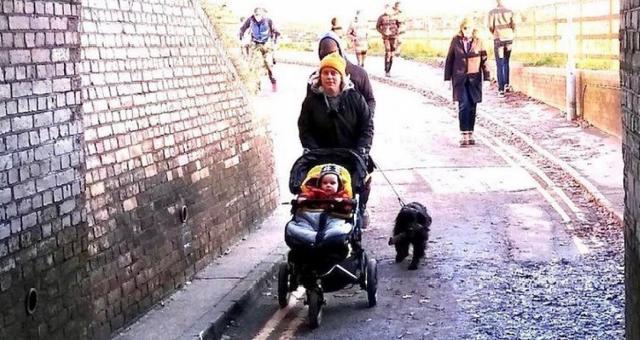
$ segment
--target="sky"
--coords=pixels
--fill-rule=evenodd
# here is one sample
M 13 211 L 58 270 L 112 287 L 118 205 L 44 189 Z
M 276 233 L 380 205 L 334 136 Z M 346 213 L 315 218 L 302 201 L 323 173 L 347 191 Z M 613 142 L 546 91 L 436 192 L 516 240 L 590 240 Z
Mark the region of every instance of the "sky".
M 209 0 L 215 3 L 225 3 L 237 14 L 241 16 L 251 15 L 254 7 L 265 7 L 269 12 L 269 16 L 278 22 L 327 22 L 334 16 L 344 20 L 350 20 L 358 9 L 362 9 L 366 18 L 374 20 L 381 13 L 385 3 L 390 1 L 372 0 L 317 0 L 313 1 L 295 0 L 231 0 L 227 1 L 221 0 Z M 424 16 L 443 12 L 451 13 L 462 8 L 469 12 L 476 10 L 490 10 L 495 4 L 495 0 L 403 0 L 402 5 L 408 15 L 413 16 Z M 558 0 L 504 0 L 505 5 L 515 10 L 526 8 L 535 5 L 558 2 Z

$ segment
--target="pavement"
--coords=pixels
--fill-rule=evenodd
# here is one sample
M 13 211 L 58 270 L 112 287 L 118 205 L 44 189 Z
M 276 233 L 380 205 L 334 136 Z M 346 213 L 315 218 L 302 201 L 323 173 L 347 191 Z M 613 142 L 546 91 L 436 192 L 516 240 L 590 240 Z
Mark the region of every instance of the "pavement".
M 266 286 L 273 277 L 278 263 L 284 260 L 287 248 L 283 241 L 283 225 L 289 218 L 289 207 L 282 205 L 253 232 L 245 236 L 179 290 L 134 323 L 115 335 L 113 339 L 218 339 L 224 333 L 228 323 L 241 313 L 250 310 L 251 302 L 270 291 Z M 605 206 L 621 220 L 624 208 L 623 173 L 620 140 L 578 123 L 565 121 L 560 111 L 543 104 L 518 97 L 503 99 L 492 93 L 487 93 L 485 103 L 480 105 L 480 115 L 499 122 L 515 133 L 523 134 L 529 141 L 568 171 Z M 298 108 L 304 96 L 304 87 L 291 88 L 280 85 L 279 92 L 274 94 L 265 92 L 253 99 L 258 118 L 271 117 L 271 131 L 275 140 L 276 169 L 282 200 L 288 200 L 288 169 L 299 153 L 296 123 L 277 115 L 280 108 L 293 102 Z M 369 71 L 373 80 L 430 91 L 441 97 L 450 98 L 450 93 L 442 81 L 442 72 L 435 67 L 406 60 L 395 60 L 390 79 L 384 77 L 382 58 L 372 57 L 367 60 Z M 305 64 L 314 64 L 318 61 L 313 53 L 292 53 L 278 52 L 277 60 Z M 399 158 L 396 167 L 403 167 Z M 514 102 L 515 98 L 526 103 Z

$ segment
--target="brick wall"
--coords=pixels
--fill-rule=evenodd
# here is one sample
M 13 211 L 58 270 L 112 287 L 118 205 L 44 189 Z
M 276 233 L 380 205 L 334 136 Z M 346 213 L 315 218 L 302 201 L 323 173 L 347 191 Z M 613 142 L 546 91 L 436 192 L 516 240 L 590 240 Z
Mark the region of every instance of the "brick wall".
M 271 143 L 265 121 L 259 121 L 249 109 L 246 94 L 197 0 L 83 0 L 32 1 L 0 0 L 0 177 L 0 339 L 71 339 L 80 338 L 105 339 L 177 288 L 276 207 L 277 192 Z M 26 316 L 24 295 L 31 286 L 40 290 L 40 304 L 34 316 Z M 186 206 L 188 219 L 182 223 L 179 213 Z
M 80 102 L 80 80 L 79 73 L 80 41 L 78 31 L 79 0 L 41 1 L 0 1 L 0 307 L 0 339 L 43 338 L 77 338 L 83 336 L 87 315 L 88 298 L 86 262 L 87 256 L 87 230 L 84 212 L 84 171 L 82 148 L 82 122 Z M 37 288 L 39 302 L 33 315 L 27 316 L 25 305 L 27 290 Z
M 620 105 L 619 72 L 611 71 L 576 70 L 576 109 L 577 115 L 598 129 L 619 138 L 622 134 Z M 566 112 L 566 70 L 562 68 L 538 67 L 527 67 L 520 63 L 511 62 L 511 85 L 517 90 L 529 96 L 561 110 Z M 496 70 L 495 61 L 490 60 L 488 64 L 491 73 L 495 78 Z
M 625 190 L 625 245 L 626 249 L 625 264 L 626 308 L 626 339 L 640 339 L 640 233 L 639 226 L 640 208 L 638 204 L 640 200 L 640 140 L 640 67 L 638 63 L 640 59 L 640 33 L 639 29 L 640 3 L 636 0 L 622 0 L 621 5 L 621 28 L 620 32 L 621 46 L 621 76 L 622 94 L 621 101 L 623 120 L 623 155 L 625 166 L 624 186 Z
M 263 126 L 255 122 L 232 65 L 224 56 L 221 45 L 197 1 L 181 0 L 97 1 L 86 1 L 82 12 L 82 62 L 83 104 L 86 147 L 86 194 L 89 226 L 90 286 L 94 296 L 93 307 L 96 319 L 89 333 L 102 338 L 129 322 L 184 282 L 226 248 L 234 238 L 274 208 L 277 188 L 274 178 L 272 148 Z M 182 224 L 178 214 L 185 205 L 190 218 Z

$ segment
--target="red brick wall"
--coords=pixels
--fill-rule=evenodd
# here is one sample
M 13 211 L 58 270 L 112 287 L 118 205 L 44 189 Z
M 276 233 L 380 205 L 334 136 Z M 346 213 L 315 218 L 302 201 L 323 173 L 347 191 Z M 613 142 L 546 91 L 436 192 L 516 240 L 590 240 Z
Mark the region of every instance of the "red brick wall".
M 224 56 L 220 42 L 196 1 L 180 0 L 142 1 L 91 1 L 83 8 L 82 61 L 83 104 L 86 147 L 88 223 L 89 227 L 90 285 L 94 298 L 93 306 L 96 320 L 91 333 L 103 338 L 130 321 L 183 283 L 275 207 L 276 194 L 271 143 L 261 122 L 255 121 L 233 67 Z M 190 217 L 186 223 L 180 223 L 179 212 L 183 206 L 187 206 Z
M 619 85 L 620 81 L 618 72 L 612 71 L 602 71 L 576 70 L 576 105 L 577 115 L 597 128 L 607 133 L 618 137 L 622 135 L 620 104 L 620 90 Z M 537 67 L 525 67 L 519 63 L 512 63 L 510 80 L 513 87 L 517 90 L 529 96 L 561 110 L 566 112 L 566 70 L 561 68 Z M 491 59 L 489 66 L 492 75 L 495 76 L 495 62 Z
M 71 339 L 84 337 L 90 311 L 89 292 L 86 285 L 87 234 L 86 217 L 84 213 L 84 171 L 82 148 L 82 125 L 79 70 L 80 44 L 78 29 L 80 0 L 47 0 L 43 1 L 0 1 L 0 339 Z M 29 288 L 38 290 L 38 303 L 32 316 L 26 313 L 25 302 Z
M 82 1 L 78 0 L 0 1 L 0 307 L 0 339 L 104 339 L 176 289 L 273 210 L 277 197 L 272 146 L 265 121 L 259 121 L 249 108 L 246 94 L 197 0 Z M 27 290 L 32 287 L 40 291 L 40 304 L 35 314 L 27 317 L 24 303 Z M 188 209 L 189 218 L 182 223 L 179 214 L 183 206 Z

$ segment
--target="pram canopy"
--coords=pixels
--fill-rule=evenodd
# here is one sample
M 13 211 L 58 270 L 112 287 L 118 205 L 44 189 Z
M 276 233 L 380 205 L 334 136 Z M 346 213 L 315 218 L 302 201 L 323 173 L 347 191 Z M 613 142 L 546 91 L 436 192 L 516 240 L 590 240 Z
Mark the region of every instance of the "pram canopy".
M 293 165 L 290 173 L 289 188 L 291 193 L 296 195 L 301 193 L 301 187 L 311 169 L 319 165 L 330 163 L 334 163 L 346 168 L 350 175 L 351 183 L 351 191 L 354 193 L 361 193 L 364 187 L 367 174 L 367 168 L 364 159 L 358 154 L 352 150 L 348 149 L 314 149 L 300 156 Z

